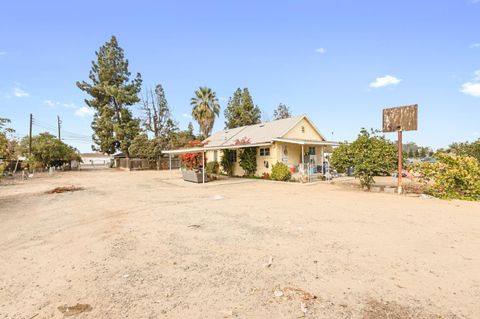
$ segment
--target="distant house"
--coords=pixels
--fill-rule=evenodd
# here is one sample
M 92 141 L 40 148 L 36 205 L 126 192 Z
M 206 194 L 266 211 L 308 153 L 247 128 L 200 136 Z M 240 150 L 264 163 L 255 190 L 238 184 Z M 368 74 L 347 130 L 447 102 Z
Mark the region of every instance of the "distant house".
M 103 166 L 107 167 L 110 166 L 111 160 L 111 156 L 96 152 L 91 152 L 93 153 L 81 153 L 81 158 L 82 162 L 81 165 L 82 167 L 95 166 Z
M 257 167 L 256 176 L 271 172 L 271 167 L 278 162 L 286 164 L 292 172 L 301 174 L 306 172 L 306 168 L 321 172 L 325 158 L 325 149 L 337 146 L 338 142 L 327 141 L 309 118 L 305 115 L 294 117 L 220 131 L 207 138 L 204 142 L 204 146 L 195 148 L 165 151 L 166 154 L 176 154 L 202 152 L 206 155 L 206 162 L 216 161 L 220 162 L 225 149 L 234 150 L 232 158 L 234 162 L 233 174 L 237 176 L 245 175 L 239 164 L 238 150 L 247 147 L 255 147 L 257 152 Z

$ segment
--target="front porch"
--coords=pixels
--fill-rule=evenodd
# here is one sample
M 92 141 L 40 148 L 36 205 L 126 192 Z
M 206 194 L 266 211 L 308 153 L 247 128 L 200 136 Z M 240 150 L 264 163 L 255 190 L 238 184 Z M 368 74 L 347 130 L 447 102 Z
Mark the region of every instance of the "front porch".
M 240 164 L 239 152 L 245 148 L 255 148 L 257 165 L 256 171 L 254 175 L 257 177 L 264 177 L 271 174 L 271 169 L 276 163 L 281 162 L 288 166 L 294 180 L 302 182 L 309 182 L 330 177 L 328 158 L 325 157 L 325 148 L 338 145 L 339 143 L 323 141 L 316 141 L 289 139 L 282 139 L 278 138 L 269 143 L 238 145 L 215 147 L 204 146 L 187 149 L 168 151 L 164 152 L 170 156 L 191 153 L 201 153 L 202 160 L 200 169 L 203 173 L 199 172 L 200 176 L 205 176 L 205 169 L 208 163 L 213 162 L 221 163 L 225 150 L 233 151 L 232 168 L 233 176 L 241 177 L 245 175 L 244 171 Z M 203 183 L 208 180 L 202 180 Z
M 338 143 L 325 141 L 315 141 L 292 139 L 282 139 L 278 138 L 273 140 L 278 144 L 281 151 L 279 160 L 288 166 L 292 174 L 292 178 L 304 182 L 311 182 L 326 177 L 327 179 L 331 178 L 329 160 L 325 155 L 327 148 L 340 145 Z

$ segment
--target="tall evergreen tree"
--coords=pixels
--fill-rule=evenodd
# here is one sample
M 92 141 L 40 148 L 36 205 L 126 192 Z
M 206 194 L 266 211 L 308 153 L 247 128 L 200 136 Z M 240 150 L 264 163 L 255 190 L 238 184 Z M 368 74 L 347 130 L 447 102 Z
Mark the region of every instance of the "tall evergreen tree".
M 187 130 L 189 134 L 193 137 L 194 137 L 194 128 L 192 122 L 189 122 Z
M 261 123 L 261 112 L 259 107 L 255 105 L 251 96 L 248 90 L 248 88 L 244 88 L 243 91 L 238 87 L 231 98 L 229 99 L 227 107 L 224 112 L 225 120 L 226 118 L 225 125 L 226 128 L 232 128 Z
M 290 110 L 288 106 L 282 103 L 280 103 L 276 109 L 275 109 L 273 114 L 274 118 L 274 120 L 284 119 L 292 117 L 291 111 Z
M 85 99 L 85 103 L 95 111 L 92 123 L 94 145 L 93 149 L 109 154 L 112 154 L 119 150 L 129 156 L 128 148 L 140 131 L 140 121 L 134 118 L 129 107 L 139 101 L 138 93 L 140 92 L 142 80 L 139 72 L 131 81 L 128 68 L 129 62 L 124 56 L 123 49 L 119 46 L 116 38 L 114 36 L 100 48 L 96 53 L 97 60 L 92 62 L 92 67 L 89 74 L 90 84 L 84 81 L 76 83 L 79 88 L 90 95 L 91 99 Z

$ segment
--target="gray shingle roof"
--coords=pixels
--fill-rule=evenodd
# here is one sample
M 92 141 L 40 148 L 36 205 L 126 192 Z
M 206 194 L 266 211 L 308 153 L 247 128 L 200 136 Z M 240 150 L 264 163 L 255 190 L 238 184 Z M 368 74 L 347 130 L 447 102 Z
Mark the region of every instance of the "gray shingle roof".
M 235 145 L 235 141 L 245 138 L 249 139 L 250 144 L 270 143 L 275 138 L 279 138 L 281 137 L 305 116 L 301 115 L 285 119 L 278 120 L 252 125 L 229 129 L 215 133 L 205 140 L 209 142 L 205 145 L 209 147 L 228 146 Z

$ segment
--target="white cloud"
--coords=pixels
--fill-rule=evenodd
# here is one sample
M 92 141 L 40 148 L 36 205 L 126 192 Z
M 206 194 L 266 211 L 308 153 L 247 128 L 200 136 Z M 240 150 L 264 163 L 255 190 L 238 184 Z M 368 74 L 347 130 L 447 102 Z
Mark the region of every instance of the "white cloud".
M 181 115 L 186 118 L 192 119 L 192 116 L 190 114 L 184 113 Z
M 395 85 L 399 84 L 402 80 L 394 76 L 388 75 L 381 77 L 377 77 L 374 82 L 372 82 L 368 85 L 372 88 L 379 88 L 391 85 Z
M 219 101 L 225 101 L 228 99 L 224 97 L 219 97 L 219 99 L 218 97 Z
M 315 51 L 318 53 L 322 54 L 326 53 L 326 49 L 322 47 L 323 48 L 317 48 Z
M 480 70 L 476 70 L 474 73 L 474 81 L 480 81 Z
M 480 97 L 480 83 L 466 82 L 468 83 L 464 83 L 462 86 L 461 92 L 465 94 L 477 97 Z
M 17 97 L 21 98 L 22 97 L 29 97 L 30 95 L 29 93 L 22 89 L 18 87 L 16 87 L 14 88 L 14 92 L 13 94 Z
M 81 106 L 83 107 L 77 109 L 74 114 L 76 116 L 81 117 L 85 117 L 87 115 L 93 115 L 94 113 L 95 112 L 91 109 L 85 106 Z
M 76 108 L 75 104 L 73 103 L 63 103 L 62 106 L 66 108 Z
M 55 101 L 49 100 L 45 100 L 44 103 L 45 104 L 50 107 L 53 107 L 59 104 L 60 103 Z
M 474 73 L 473 79 L 471 82 L 467 82 L 463 84 L 462 83 L 462 87 L 460 91 L 465 94 L 470 95 L 476 97 L 480 97 L 480 70 L 476 70 Z
M 2 51 L 0 51 L 0 56 L 6 55 L 7 53 L 8 52 Z
M 44 100 L 44 104 L 50 107 L 55 107 L 60 106 L 66 108 L 73 109 L 77 109 L 78 107 L 73 103 L 62 103 L 58 101 L 50 100 Z
M 480 48 L 480 43 L 474 43 L 469 47 L 472 48 Z

